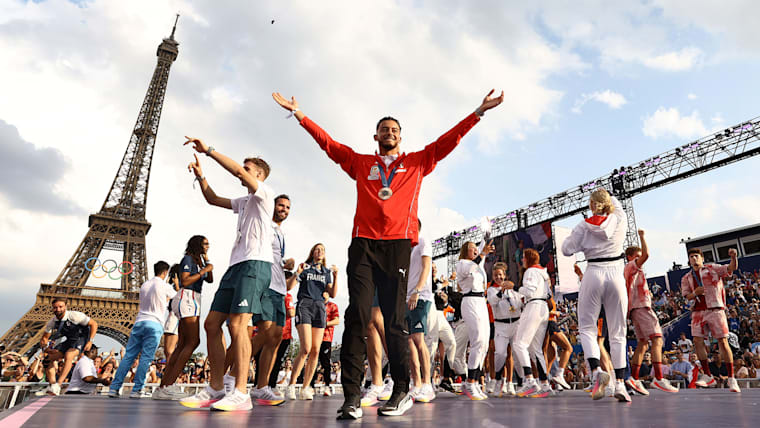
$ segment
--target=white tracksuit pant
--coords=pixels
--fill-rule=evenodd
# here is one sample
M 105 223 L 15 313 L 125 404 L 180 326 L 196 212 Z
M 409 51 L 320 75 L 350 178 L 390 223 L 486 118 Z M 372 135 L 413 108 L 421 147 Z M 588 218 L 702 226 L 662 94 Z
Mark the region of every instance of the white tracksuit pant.
M 442 311 L 438 311 L 434 305 L 431 304 L 427 319 L 427 333 L 425 336 L 425 343 L 430 352 L 431 360 L 431 367 L 434 367 L 435 356 L 437 355 L 439 339 L 443 343 L 446 357 L 453 368 L 456 354 L 456 344 L 454 332 L 445 317 Z
M 464 296 L 461 305 L 462 317 L 466 326 L 470 345 L 470 352 L 467 364 L 467 369 L 472 370 L 481 368 L 483 364 L 488 351 L 490 330 L 489 315 L 485 298 L 476 296 Z
M 460 320 L 455 323 L 454 330 L 456 349 L 454 362 L 451 366 L 455 373 L 461 375 L 467 373 L 467 367 L 466 358 L 469 340 L 468 328 L 466 324 L 463 320 Z
M 508 347 L 511 342 L 513 345 L 513 355 L 514 353 L 514 339 L 520 322 L 519 320 L 511 323 L 496 322 L 494 323 L 495 329 L 494 346 L 495 344 L 494 361 L 494 367 L 497 372 L 501 370 L 504 366 L 508 357 Z
M 515 336 L 515 340 L 513 346 L 513 353 L 520 367 L 531 367 L 531 358 L 538 360 L 546 374 L 547 372 L 545 359 L 543 353 L 543 343 L 547 328 L 549 312 L 548 306 L 546 302 L 542 300 L 536 300 L 527 303 L 523 309 L 519 324 Z
M 600 352 L 597 340 L 597 322 L 602 305 L 604 308 L 610 344 L 610 356 L 613 367 L 619 369 L 626 367 L 626 330 L 628 298 L 625 280 L 623 273 L 624 265 L 622 260 L 611 262 L 589 263 L 580 287 L 578 302 L 579 334 L 585 358 L 600 358 Z

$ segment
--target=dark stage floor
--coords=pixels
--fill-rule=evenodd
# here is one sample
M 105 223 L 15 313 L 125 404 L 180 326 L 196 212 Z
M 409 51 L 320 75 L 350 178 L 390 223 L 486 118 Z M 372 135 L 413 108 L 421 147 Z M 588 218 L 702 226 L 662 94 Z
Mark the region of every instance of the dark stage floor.
M 690 390 L 671 395 L 654 390 L 649 397 L 634 396 L 632 403 L 622 404 L 611 398 L 594 402 L 582 391 L 566 391 L 557 396 L 545 399 L 491 398 L 485 401 L 475 402 L 443 392 L 430 404 L 417 403 L 406 415 L 399 417 L 377 417 L 375 408 L 365 408 L 364 417 L 357 421 L 335 421 L 336 411 L 342 401 L 342 397 L 318 397 L 312 402 L 299 401 L 286 403 L 278 407 L 265 407 L 255 406 L 252 412 L 228 413 L 186 409 L 174 402 L 150 400 L 110 399 L 104 396 L 93 397 L 67 396 L 35 399 L 0 415 L 0 427 L 9 428 L 18 426 L 29 427 L 84 428 L 107 427 L 175 427 L 179 428 L 210 427 L 230 428 L 248 426 L 291 428 L 342 426 L 358 426 L 459 427 L 568 427 L 572 426 L 636 428 L 649 427 L 744 427 L 757 426 L 760 416 L 760 389 L 744 389 L 740 395 L 723 390 Z

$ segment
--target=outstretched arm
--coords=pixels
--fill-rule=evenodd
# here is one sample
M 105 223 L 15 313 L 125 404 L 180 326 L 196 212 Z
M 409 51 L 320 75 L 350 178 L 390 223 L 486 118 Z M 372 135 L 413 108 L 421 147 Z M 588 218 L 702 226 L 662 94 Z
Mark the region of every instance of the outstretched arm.
M 200 184 L 202 193 L 208 204 L 228 209 L 232 209 L 231 203 L 230 199 L 217 196 L 208 183 L 203 174 L 199 160 L 196 154 L 194 154 L 195 162 L 190 163 L 188 166 L 188 170 L 193 172 Z
M 259 182 L 253 174 L 254 173 L 248 171 L 242 166 L 227 156 L 210 147 L 200 139 L 188 137 L 186 135 L 187 141 L 182 145 L 186 145 L 192 143 L 195 150 L 199 153 L 203 153 L 215 160 L 218 163 L 229 172 L 236 177 L 247 187 L 254 193 L 258 190 L 258 186 Z
M 498 97 L 490 97 L 494 92 L 493 88 L 485 97 L 481 103 L 474 112 L 440 137 L 434 142 L 425 147 L 425 151 L 430 157 L 428 166 L 425 170 L 425 174 L 429 174 L 433 169 L 436 163 L 440 161 L 450 153 L 459 143 L 461 139 L 479 120 L 485 112 L 497 106 L 503 102 L 504 97 L 503 90 Z
M 355 179 L 355 174 L 353 170 L 353 161 L 355 153 L 351 148 L 336 141 L 325 131 L 303 114 L 298 107 L 298 103 L 293 96 L 289 101 L 279 93 L 276 92 L 272 94 L 274 100 L 283 108 L 294 113 L 300 124 L 312 137 L 325 152 L 331 160 L 340 165 L 343 170 L 348 173 L 350 177 Z
M 644 263 L 648 260 L 649 256 L 648 247 L 644 234 L 644 230 L 639 229 L 638 232 L 640 238 L 641 248 L 641 256 L 636 259 L 636 263 L 638 267 L 642 267 Z
M 289 100 L 283 96 L 278 92 L 274 92 L 272 95 L 273 99 L 282 107 L 290 112 L 295 115 L 296 119 L 300 122 L 305 116 L 302 111 L 300 111 L 298 104 L 294 97 Z

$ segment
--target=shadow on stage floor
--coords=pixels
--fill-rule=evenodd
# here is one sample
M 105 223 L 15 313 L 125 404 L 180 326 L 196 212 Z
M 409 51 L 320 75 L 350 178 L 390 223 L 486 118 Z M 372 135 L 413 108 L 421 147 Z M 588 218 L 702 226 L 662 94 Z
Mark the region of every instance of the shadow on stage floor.
M 652 390 L 650 397 L 635 396 L 632 403 L 620 403 L 610 397 L 594 402 L 582 391 L 569 391 L 544 399 L 491 398 L 480 402 L 469 401 L 466 397 L 442 393 L 430 404 L 417 403 L 402 417 L 377 417 L 375 407 L 364 408 L 364 417 L 357 421 L 335 421 L 336 411 L 342 402 L 342 397 L 318 397 L 313 401 L 288 402 L 278 407 L 255 406 L 252 412 L 230 413 L 186 409 L 175 402 L 127 399 L 110 399 L 104 396 L 93 397 L 69 396 L 35 399 L 0 415 L 0 426 L 5 427 L 24 420 L 22 427 L 90 428 L 101 427 L 117 427 L 228 428 L 253 426 L 275 428 L 294 428 L 352 426 L 458 427 L 462 428 L 475 427 L 569 427 L 573 426 L 635 428 L 650 427 L 756 427 L 760 416 L 760 389 L 745 389 L 740 395 L 722 390 L 687 390 L 674 395 Z

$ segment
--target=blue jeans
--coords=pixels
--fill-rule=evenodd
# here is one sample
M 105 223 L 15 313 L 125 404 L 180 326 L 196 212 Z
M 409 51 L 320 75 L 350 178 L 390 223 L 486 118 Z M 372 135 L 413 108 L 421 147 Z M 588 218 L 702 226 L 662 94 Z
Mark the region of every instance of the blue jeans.
M 135 359 L 140 353 L 140 358 L 134 378 L 134 383 L 133 392 L 141 391 L 145 382 L 147 372 L 163 334 L 163 329 L 162 325 L 154 321 L 140 321 L 134 325 L 126 347 L 125 355 L 120 364 L 113 380 L 110 386 L 110 391 L 118 391 L 121 387 L 127 374 L 131 367 Z

